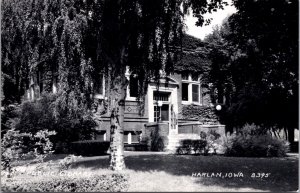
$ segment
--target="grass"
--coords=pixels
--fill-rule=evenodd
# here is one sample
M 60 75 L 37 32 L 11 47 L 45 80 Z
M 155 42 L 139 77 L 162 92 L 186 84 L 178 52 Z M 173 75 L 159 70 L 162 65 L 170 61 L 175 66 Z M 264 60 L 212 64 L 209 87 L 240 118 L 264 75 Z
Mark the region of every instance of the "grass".
M 125 162 L 127 169 L 121 172 L 128 175 L 128 187 L 125 191 L 143 191 L 213 191 L 235 191 L 239 192 L 246 191 L 296 191 L 298 188 L 298 157 L 276 158 L 246 158 L 215 156 L 200 156 L 186 155 L 182 156 L 166 154 L 148 153 L 133 153 L 126 152 Z M 73 176 L 84 177 L 91 176 L 95 174 L 110 174 L 114 172 L 107 169 L 109 165 L 109 160 L 108 156 L 97 156 L 93 157 L 84 157 L 76 161 L 64 174 Z M 47 171 L 58 172 L 58 163 L 64 156 L 54 156 L 52 163 L 46 162 L 41 176 L 47 177 Z M 242 173 L 244 177 L 221 178 L 223 177 L 192 177 L 192 174 L 205 173 L 212 174 L 222 172 L 222 176 L 226 173 Z M 26 171 L 15 176 L 15 180 L 20 180 L 26 178 L 31 169 L 33 172 L 36 166 L 32 165 L 24 168 Z M 270 173 L 268 177 L 264 178 L 251 178 L 252 173 Z

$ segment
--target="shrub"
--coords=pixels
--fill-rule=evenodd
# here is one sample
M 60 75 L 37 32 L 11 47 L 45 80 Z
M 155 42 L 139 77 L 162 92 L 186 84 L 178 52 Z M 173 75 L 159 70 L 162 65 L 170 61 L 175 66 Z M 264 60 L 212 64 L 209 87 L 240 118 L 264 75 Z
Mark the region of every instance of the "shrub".
M 148 151 L 148 145 L 146 144 L 124 144 L 124 149 L 127 151 Z
M 128 187 L 128 182 L 127 177 L 123 174 L 110 174 L 106 175 L 96 175 L 85 177 L 77 178 L 67 176 L 61 177 L 53 177 L 42 178 L 37 181 L 33 181 L 29 179 L 20 180 L 16 181 L 6 181 L 2 182 L 1 189 L 4 192 L 16 192 L 14 191 L 23 192 L 105 192 L 110 191 L 114 192 L 125 191 Z
M 106 154 L 110 146 L 110 142 L 106 142 L 94 140 L 87 140 L 83 141 L 79 141 L 73 142 L 71 144 L 72 153 L 73 153 L 76 155 L 89 156 L 102 155 Z
M 42 162 L 47 155 L 53 153 L 52 148 L 52 143 L 49 138 L 50 136 L 55 135 L 55 131 L 42 130 L 44 131 L 39 131 L 35 134 L 27 133 L 22 133 L 13 129 L 6 132 L 3 137 L 1 143 L 1 159 L 2 157 L 1 164 L 3 169 L 8 171 L 10 176 L 12 169 L 12 165 L 11 165 L 13 161 L 18 160 L 25 159 L 33 155 L 34 161 Z
M 180 145 L 176 152 L 179 154 L 191 154 L 195 153 L 198 154 L 202 153 L 206 155 L 210 153 L 216 154 L 218 149 L 220 153 L 221 151 L 222 153 L 221 149 L 223 148 L 223 142 L 221 139 L 221 135 L 214 130 L 210 130 L 207 132 L 201 131 L 200 134 L 200 139 L 198 140 L 193 140 L 189 139 L 183 140 L 180 141 Z
M 13 128 L 15 128 L 16 123 L 17 125 L 19 115 L 20 113 L 20 106 L 17 104 L 12 104 L 7 106 L 1 107 L 1 137 L 9 130 Z
M 72 114 L 73 115 L 68 114 L 66 110 L 56 104 L 59 96 L 54 94 L 44 94 L 40 99 L 33 101 L 25 101 L 21 106 L 21 112 L 19 117 L 20 121 L 16 125 L 16 129 L 22 132 L 26 132 L 35 133 L 41 130 L 47 129 L 56 131 L 57 134 L 53 137 L 51 139 L 54 145 L 55 153 L 69 153 L 69 147 L 71 142 L 81 140 L 87 140 L 91 139 L 95 131 L 94 128 L 96 124 L 93 119 L 91 114 L 83 109 L 76 109 L 76 115 Z
M 72 164 L 76 163 L 76 162 L 83 157 L 80 156 L 70 155 L 68 156 L 63 159 L 59 161 L 59 166 L 60 170 L 66 170 L 70 168 Z
M 226 143 L 226 147 L 225 154 L 229 156 L 233 156 L 256 157 L 281 157 L 285 156 L 289 149 L 289 143 L 285 140 L 274 138 L 266 132 L 256 131 L 261 128 L 255 125 L 250 125 L 246 124 L 237 134 L 235 134 L 229 137 Z
M 164 136 L 160 136 L 156 135 L 156 136 L 152 138 L 151 145 L 151 151 L 164 151 L 168 143 L 168 137 Z
M 201 153 L 206 153 L 207 141 L 205 139 L 195 140 L 190 139 L 180 140 L 180 146 L 177 150 L 177 153 L 180 154 L 184 154 Z

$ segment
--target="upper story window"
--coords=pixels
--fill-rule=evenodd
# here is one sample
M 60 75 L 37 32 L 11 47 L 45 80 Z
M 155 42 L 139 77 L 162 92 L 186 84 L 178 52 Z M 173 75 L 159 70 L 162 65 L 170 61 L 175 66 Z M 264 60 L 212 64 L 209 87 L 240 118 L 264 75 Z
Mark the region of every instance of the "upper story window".
M 133 74 L 131 74 L 129 80 L 129 97 L 138 97 L 138 89 L 139 87 L 137 75 Z
M 98 81 L 96 81 L 93 83 L 93 87 L 95 95 L 95 98 L 103 98 L 105 90 L 105 83 L 104 74 L 100 74 L 99 77 Z
M 192 101 L 195 102 L 199 102 L 200 96 L 199 97 L 200 91 L 199 93 L 200 89 L 199 91 L 199 85 L 195 84 L 192 84 Z
M 139 81 L 138 76 L 136 73 L 132 72 L 131 73 L 128 66 L 126 69 L 126 71 L 125 75 L 129 82 L 127 89 L 127 95 L 126 100 L 135 101 L 136 101 L 136 98 L 137 100 L 139 90 L 138 90 L 140 85 Z
M 195 104 L 200 105 L 201 103 L 201 90 L 200 83 L 199 74 L 191 74 L 183 73 L 182 76 L 182 83 L 181 87 L 182 95 L 182 103 L 185 104 Z
M 188 101 L 189 100 L 188 97 L 188 91 L 189 83 L 182 83 L 182 100 L 184 101 Z

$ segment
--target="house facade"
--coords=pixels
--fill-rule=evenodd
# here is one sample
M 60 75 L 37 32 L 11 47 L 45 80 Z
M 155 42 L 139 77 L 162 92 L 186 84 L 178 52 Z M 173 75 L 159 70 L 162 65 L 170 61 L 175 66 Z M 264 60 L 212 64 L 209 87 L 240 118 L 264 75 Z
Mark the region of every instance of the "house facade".
M 219 124 L 217 120 L 211 123 L 203 122 L 196 118 L 187 118 L 185 109 L 193 107 L 200 109 L 209 109 L 214 110 L 216 104 L 212 104 L 209 95 L 208 89 L 203 87 L 201 81 L 201 74 L 186 71 L 181 73 L 179 72 L 174 73 L 164 78 L 160 79 L 159 86 L 154 82 L 148 84 L 147 93 L 143 102 L 143 107 L 140 106 L 141 102 L 137 101 L 137 94 L 138 82 L 128 69 L 125 75 L 129 81 L 125 105 L 124 134 L 124 142 L 128 147 L 132 144 L 147 143 L 148 138 L 153 138 L 155 133 L 164 139 L 165 150 L 169 150 L 174 149 L 180 139 L 199 139 L 201 131 L 215 130 L 220 134 L 225 135 L 225 129 L 224 125 Z M 108 113 L 101 114 L 105 101 L 105 80 L 101 76 L 101 81 L 102 85 L 99 85 L 98 93 L 95 94 L 96 104 L 96 116 L 99 117 L 97 129 L 99 133 L 95 136 L 95 140 L 106 141 L 110 141 L 110 118 Z

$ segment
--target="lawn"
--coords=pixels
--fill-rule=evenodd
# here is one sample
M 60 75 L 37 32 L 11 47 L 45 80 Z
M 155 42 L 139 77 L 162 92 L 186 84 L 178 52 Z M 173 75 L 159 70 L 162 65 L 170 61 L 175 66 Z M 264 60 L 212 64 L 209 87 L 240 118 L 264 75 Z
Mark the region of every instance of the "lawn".
M 246 191 L 296 191 L 298 188 L 298 157 L 294 155 L 289 157 L 281 158 L 244 158 L 216 156 L 171 155 L 171 154 L 143 152 L 126 152 L 125 162 L 127 167 L 122 173 L 128 177 L 128 186 L 121 191 L 218 191 L 235 191 L 239 192 Z M 96 156 L 94 157 L 84 157 L 77 160 L 63 173 L 73 176 L 81 177 L 92 176 L 95 174 L 108 175 L 116 172 L 108 170 L 109 162 L 108 156 Z M 30 176 L 41 180 L 41 176 L 47 178 L 47 172 L 59 172 L 57 168 L 58 163 L 64 156 L 55 155 L 51 160 L 44 163 L 48 166 L 37 176 Z M 25 171 L 22 175 L 19 171 L 13 178 L 15 181 L 24 179 L 31 171 L 35 170 L 36 166 L 34 164 L 27 166 L 17 166 Z

